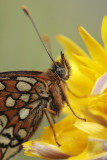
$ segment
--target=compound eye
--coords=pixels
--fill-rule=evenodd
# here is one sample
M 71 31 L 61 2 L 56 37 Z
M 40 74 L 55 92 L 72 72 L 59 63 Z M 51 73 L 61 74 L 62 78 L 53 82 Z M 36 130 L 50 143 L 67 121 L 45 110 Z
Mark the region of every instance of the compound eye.
M 56 71 L 56 72 L 60 77 L 64 77 L 65 73 L 65 69 L 60 67 L 58 67 Z

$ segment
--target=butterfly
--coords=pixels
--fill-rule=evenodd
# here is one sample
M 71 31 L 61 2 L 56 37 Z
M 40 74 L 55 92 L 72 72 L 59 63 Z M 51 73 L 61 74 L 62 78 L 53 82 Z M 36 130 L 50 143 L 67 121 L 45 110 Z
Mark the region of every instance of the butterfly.
M 65 81 L 68 80 L 71 72 L 70 67 L 63 53 L 61 51 L 61 57 L 59 61 L 54 61 L 45 46 L 39 34 L 36 26 L 33 21 L 30 13 L 25 6 L 21 7 L 30 18 L 35 28 L 42 43 L 53 63 L 53 64 L 46 72 L 36 71 L 14 71 L 4 72 L 0 73 L 0 160 L 9 160 L 18 153 L 22 149 L 21 144 L 26 141 L 30 139 L 30 138 L 35 132 L 43 118 L 44 113 L 48 120 L 53 132 L 57 145 L 60 146 L 57 140 L 54 129 L 50 120 L 47 113 L 50 113 L 54 122 L 54 116 L 59 116 L 64 105 L 65 102 L 76 117 L 82 119 L 76 115 L 70 106 L 67 97 L 65 93 L 66 83 Z

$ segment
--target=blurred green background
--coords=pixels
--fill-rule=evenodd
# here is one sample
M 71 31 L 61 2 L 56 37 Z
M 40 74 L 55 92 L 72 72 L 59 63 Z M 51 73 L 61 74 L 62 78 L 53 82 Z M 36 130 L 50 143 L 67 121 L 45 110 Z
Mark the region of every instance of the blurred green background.
M 52 46 L 53 58 L 57 57 L 62 49 L 60 45 L 56 42 L 55 36 L 58 34 L 62 34 L 72 39 L 78 44 L 86 51 L 87 51 L 84 44 L 81 39 L 78 33 L 77 29 L 78 25 L 82 25 L 90 34 L 92 34 L 95 39 L 103 45 L 101 38 L 101 23 L 104 15 L 107 15 L 107 1 L 105 0 L 48 0 L 0 0 L 0 72 L 6 71 L 17 70 L 44 70 L 49 67 L 51 62 L 44 49 L 38 37 L 35 33 L 34 29 L 31 23 L 28 18 L 21 9 L 21 7 L 24 3 L 27 6 L 32 14 L 41 34 L 47 33 L 51 40 Z M 40 135 L 42 127 L 49 124 L 44 117 L 44 123 L 42 123 L 39 130 L 35 135 L 36 139 Z M 17 159 L 24 159 L 28 160 L 36 158 L 27 157 L 23 155 L 23 152 L 21 152 Z

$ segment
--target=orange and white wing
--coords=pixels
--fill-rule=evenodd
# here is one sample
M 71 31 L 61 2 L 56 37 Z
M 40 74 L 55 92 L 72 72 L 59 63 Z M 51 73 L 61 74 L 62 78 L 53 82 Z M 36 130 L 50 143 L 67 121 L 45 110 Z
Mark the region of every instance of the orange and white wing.
M 5 75 L 3 72 L 0 76 L 0 160 L 7 160 L 16 155 L 21 149 L 21 145 L 22 143 L 30 138 L 37 128 L 43 116 L 43 108 L 46 107 L 47 103 L 41 98 L 35 88 L 35 87 L 38 82 L 38 80 L 34 74 L 34 76 L 24 75 L 20 73 L 16 74 L 12 72 L 10 75 L 9 73 L 7 79 Z

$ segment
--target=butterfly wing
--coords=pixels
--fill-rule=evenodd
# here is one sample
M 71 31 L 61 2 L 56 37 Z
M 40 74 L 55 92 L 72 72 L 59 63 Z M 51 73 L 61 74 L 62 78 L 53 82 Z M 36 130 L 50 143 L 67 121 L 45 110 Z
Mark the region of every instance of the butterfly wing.
M 21 150 L 21 143 L 29 139 L 35 131 L 37 129 L 38 125 L 42 119 L 43 115 L 43 108 L 46 107 L 47 103 L 41 97 L 40 93 L 37 92 L 36 87 L 37 85 L 41 83 L 40 81 L 42 72 L 28 71 L 19 71 L 17 72 L 8 72 L 0 73 L 0 159 L 4 159 L 5 160 L 9 159 L 14 156 L 18 152 Z M 44 87 L 44 94 L 48 96 L 45 86 Z

